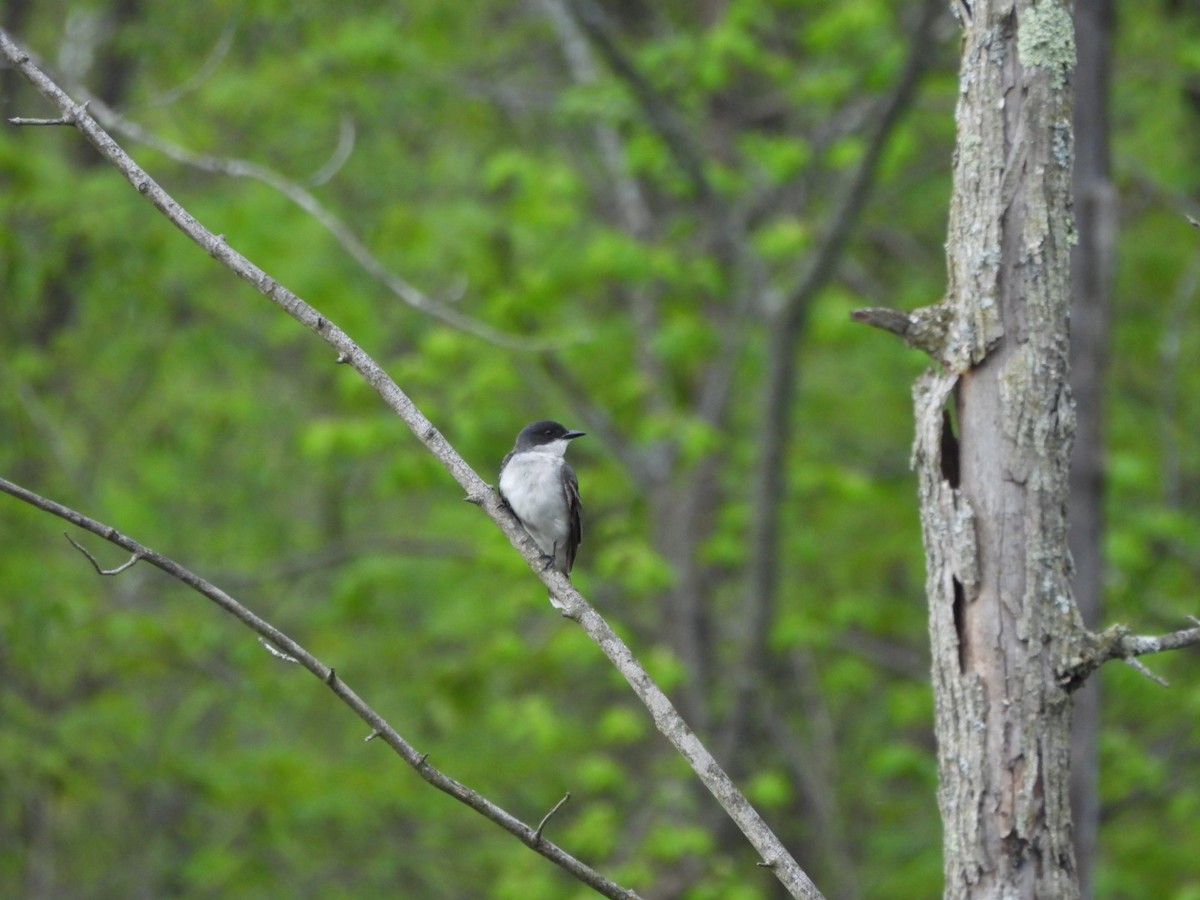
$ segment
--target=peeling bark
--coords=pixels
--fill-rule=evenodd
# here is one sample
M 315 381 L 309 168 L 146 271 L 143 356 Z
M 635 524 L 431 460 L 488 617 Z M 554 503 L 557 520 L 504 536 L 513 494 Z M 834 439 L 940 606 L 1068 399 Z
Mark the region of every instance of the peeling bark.
M 1078 892 L 1071 838 L 1069 794 L 1071 695 L 1058 678 L 1083 635 L 1071 593 L 1066 534 L 1067 479 L 1074 418 L 1067 377 L 1070 246 L 1074 239 L 1071 212 L 1073 26 L 1068 6 L 1055 0 L 974 3 L 965 23 L 954 181 L 947 247 L 949 286 L 943 303 L 944 343 L 932 353 L 943 367 L 920 378 L 914 392 L 917 420 L 914 463 L 919 479 L 930 616 L 947 898 L 1077 898 Z

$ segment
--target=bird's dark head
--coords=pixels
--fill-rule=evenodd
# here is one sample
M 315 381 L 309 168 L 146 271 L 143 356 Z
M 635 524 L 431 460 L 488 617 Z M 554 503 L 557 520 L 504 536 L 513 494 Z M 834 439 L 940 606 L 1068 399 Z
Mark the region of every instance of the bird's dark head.
M 551 420 L 540 420 L 529 424 L 519 433 L 514 448 L 515 452 L 538 450 L 562 454 L 571 440 L 583 436 L 586 432 L 569 430 L 559 423 Z

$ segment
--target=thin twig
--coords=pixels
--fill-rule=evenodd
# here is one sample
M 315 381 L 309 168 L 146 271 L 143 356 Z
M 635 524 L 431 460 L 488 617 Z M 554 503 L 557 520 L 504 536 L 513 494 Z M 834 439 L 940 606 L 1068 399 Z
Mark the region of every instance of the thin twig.
M 1165 679 L 1151 671 L 1146 665 L 1136 658 L 1124 658 L 1123 661 L 1132 668 L 1147 678 L 1163 687 L 1169 687 L 1169 682 Z
M 211 78 L 228 55 L 229 51 L 232 47 L 237 28 L 235 20 L 231 18 L 227 21 L 213 48 L 198 69 L 180 84 L 159 94 L 147 103 L 139 104 L 143 106 L 159 107 L 169 105 L 197 89 Z
M 69 126 L 74 125 L 74 120 L 67 116 L 56 118 L 39 118 L 11 117 L 7 120 L 11 125 L 32 127 L 39 126 Z
M 315 187 L 323 185 L 332 179 L 341 169 L 349 159 L 354 149 L 357 131 L 353 120 L 349 116 L 345 116 L 340 120 L 338 141 L 329 159 L 308 178 L 308 183 Z
M 566 792 L 564 795 L 546 815 L 541 820 L 534 832 L 534 840 L 541 841 L 543 830 L 547 823 L 570 798 L 570 792 Z
M 133 566 L 136 562 L 142 558 L 137 552 L 133 553 L 128 561 L 118 567 L 111 569 L 103 569 L 92 554 L 80 544 L 68 533 L 64 532 L 64 537 L 79 551 L 89 560 L 98 574 L 106 576 L 114 576 L 120 574 Z

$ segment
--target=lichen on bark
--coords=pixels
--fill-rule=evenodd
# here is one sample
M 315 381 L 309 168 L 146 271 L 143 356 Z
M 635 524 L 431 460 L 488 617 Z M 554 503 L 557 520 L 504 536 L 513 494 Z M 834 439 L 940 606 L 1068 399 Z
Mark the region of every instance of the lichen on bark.
M 953 193 L 947 239 L 946 337 L 941 370 L 918 381 L 914 461 L 919 477 L 929 602 L 947 898 L 1077 898 L 1071 843 L 1068 796 L 1070 695 L 1060 681 L 1065 662 L 1076 655 L 1081 630 L 1070 593 L 1070 565 L 1066 545 L 1066 476 L 1074 423 L 1066 381 L 1071 227 L 1070 77 L 1075 61 L 1069 8 L 1057 0 L 978 0 L 965 27 Z M 945 441 L 945 410 L 951 404 L 958 434 L 953 445 Z M 958 455 L 952 468 L 942 456 L 948 446 Z
M 1062 88 L 1074 69 L 1076 60 L 1074 25 L 1072 17 L 1064 6 L 1053 2 L 1044 2 L 1025 8 L 1018 32 L 1018 53 L 1022 66 L 1029 68 L 1041 68 L 1052 72 L 1054 88 Z

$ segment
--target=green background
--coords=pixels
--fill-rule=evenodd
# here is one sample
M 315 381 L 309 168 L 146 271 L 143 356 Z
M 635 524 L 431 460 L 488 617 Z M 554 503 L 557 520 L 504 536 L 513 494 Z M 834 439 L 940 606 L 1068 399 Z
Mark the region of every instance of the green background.
M 505 337 L 489 340 L 411 308 L 355 262 L 319 222 L 263 182 L 202 171 L 128 136 L 120 142 L 199 219 L 342 327 L 390 374 L 487 481 L 523 423 L 547 415 L 591 433 L 571 449 L 587 511 L 575 582 L 624 636 L 665 690 L 701 696 L 692 721 L 718 754 L 741 666 L 753 547 L 754 491 L 775 310 L 808 272 L 869 145 L 872 124 L 905 63 L 919 5 L 881 0 L 606 3 L 623 55 L 670 113 L 659 122 L 591 47 L 592 76 L 571 69 L 544 3 L 114 3 L 8 3 L 4 23 L 66 86 L 83 85 L 158 138 L 190 152 L 252 161 L 311 191 L 387 268 L 439 303 Z M 321 343 L 188 242 L 69 129 L 0 127 L 0 474 L 110 524 L 215 582 L 316 653 L 437 766 L 534 825 L 569 790 L 546 835 L 615 880 L 650 897 L 766 899 L 778 890 L 593 644 L 552 610 L 521 558 L 374 394 Z M 313 678 L 268 656 L 244 627 L 146 565 L 105 580 L 61 537 L 65 525 L 6 496 L 0 499 L 0 895 L 7 897 L 565 897 L 591 894 L 493 825 L 424 784 Z M 940 893 L 941 865 L 919 530 L 912 473 L 909 387 L 925 361 L 894 338 L 849 321 L 858 306 L 918 307 L 941 297 L 959 30 L 942 11 L 915 95 L 887 140 L 868 198 L 795 343 L 782 488 L 777 603 L 748 721 L 730 770 L 830 898 L 928 898 Z M 1149 634 L 1181 628 L 1195 612 L 1200 557 L 1199 234 L 1185 224 L 1200 185 L 1200 11 L 1191 3 L 1119 4 L 1112 102 L 1114 173 L 1122 204 L 1107 410 L 1108 618 Z M 1121 665 L 1105 668 L 1098 897 L 1200 899 L 1200 659 L 1191 650 L 1147 661 L 1174 685 L 1166 691 Z M 709 665 L 697 673 L 681 659 L 667 595 L 681 583 L 681 557 L 697 582 Z M 598 128 L 613 139 L 649 214 L 644 228 L 622 219 Z M 703 385 L 734 336 L 729 403 L 717 422 L 702 415 Z M 3 116 L 53 114 L 11 71 L 1 71 Z M 664 137 L 662 120 L 679 124 L 713 194 L 706 202 Z M 112 546 L 81 538 L 106 566 L 125 560 Z M 668 506 L 700 483 L 700 511 Z

